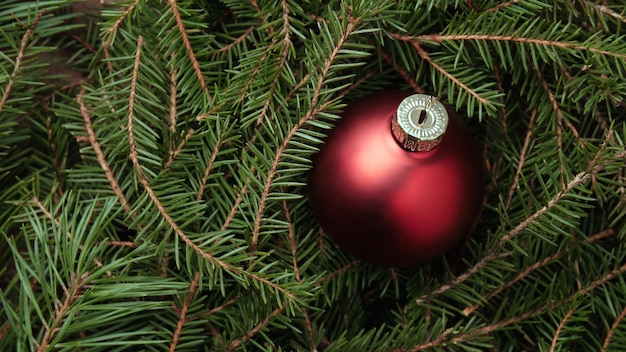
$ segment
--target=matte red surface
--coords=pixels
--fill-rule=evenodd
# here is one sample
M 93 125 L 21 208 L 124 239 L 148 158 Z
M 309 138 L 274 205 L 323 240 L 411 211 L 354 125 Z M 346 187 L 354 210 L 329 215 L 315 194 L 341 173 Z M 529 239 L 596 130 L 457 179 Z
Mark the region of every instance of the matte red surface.
M 309 196 L 314 213 L 323 229 L 342 249 L 367 262 L 390 266 L 409 266 L 427 263 L 439 257 L 464 238 L 478 215 L 484 195 L 484 175 L 480 153 L 468 129 L 458 115 L 448 109 L 449 117 L 448 129 L 439 146 L 430 152 L 407 152 L 394 141 L 390 128 L 391 119 L 399 103 L 411 93 L 393 91 L 374 94 L 355 101 L 346 108 L 341 119 L 327 139 L 320 152 L 314 156 L 313 167 L 309 176 Z

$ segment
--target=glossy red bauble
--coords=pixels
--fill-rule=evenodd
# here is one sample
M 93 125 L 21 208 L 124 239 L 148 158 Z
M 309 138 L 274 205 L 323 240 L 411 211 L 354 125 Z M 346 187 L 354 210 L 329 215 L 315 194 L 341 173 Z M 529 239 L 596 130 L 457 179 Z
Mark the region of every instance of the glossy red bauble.
M 467 235 L 481 208 L 484 192 L 484 175 L 481 155 L 468 129 L 458 115 L 448 109 L 448 125 L 439 145 L 430 151 L 408 151 L 398 144 L 391 131 L 392 119 L 399 105 L 411 93 L 392 91 L 376 93 L 353 102 L 346 108 L 340 120 L 313 159 L 313 167 L 309 176 L 309 193 L 312 209 L 325 233 L 340 247 L 360 259 L 375 264 L 391 266 L 409 266 L 427 263 L 439 257 L 457 244 Z

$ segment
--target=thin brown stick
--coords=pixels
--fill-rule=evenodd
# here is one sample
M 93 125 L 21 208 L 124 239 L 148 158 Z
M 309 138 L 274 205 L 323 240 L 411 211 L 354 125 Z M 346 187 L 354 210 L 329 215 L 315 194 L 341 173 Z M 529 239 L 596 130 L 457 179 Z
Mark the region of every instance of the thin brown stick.
M 565 250 L 567 251 L 555 253 L 529 266 L 517 275 L 517 276 L 486 296 L 483 301 L 487 301 L 493 297 L 495 297 L 521 280 L 529 276 L 532 272 L 557 260 L 568 254 L 570 250 Z M 610 228 L 595 234 L 584 241 L 584 243 L 589 244 L 610 236 L 615 235 L 615 231 Z M 479 303 L 471 306 L 466 307 L 462 312 L 463 315 L 468 316 L 481 306 Z
M 534 122 L 537 114 L 537 110 L 538 109 L 534 108 L 531 114 L 529 124 L 524 143 L 520 152 L 520 156 L 514 178 L 511 184 L 508 195 L 506 203 L 506 208 L 508 209 L 519 183 L 519 178 L 525 162 L 526 158 L 526 154 L 531 141 L 531 137 L 534 130 Z
M 178 9 L 176 0 L 170 0 L 169 3 L 180 33 L 185 47 L 192 64 L 192 66 L 200 83 L 202 90 L 206 93 L 210 100 L 212 100 L 211 96 L 206 88 L 206 84 L 199 62 L 196 57 L 188 37 L 186 29 L 183 22 L 182 17 Z
M 326 281 L 338 276 L 347 271 L 357 266 L 361 263 L 359 260 L 355 260 L 334 271 L 330 273 L 325 275 L 318 280 L 317 284 L 320 285 Z
M 207 182 L 220 149 L 223 133 L 215 143 L 215 145 L 212 152 L 207 165 L 204 172 L 201 183 L 200 183 L 196 198 L 198 200 L 202 199 Z
M 65 316 L 73 303 L 80 297 L 85 282 L 88 277 L 88 273 L 84 273 L 80 278 L 73 277 L 70 290 L 65 291 L 65 298 L 61 306 L 56 309 L 56 312 L 50 324 L 45 324 L 45 332 L 42 338 L 42 341 L 38 343 L 37 352 L 43 352 L 48 350 L 50 346 L 49 345 L 54 338 L 59 329 L 58 327 L 66 320 Z
M 499 4 L 486 10 L 486 12 L 494 12 L 506 7 L 522 2 L 524 0 L 511 0 Z
M 281 3 L 283 14 L 282 16 L 283 24 L 280 34 L 284 35 L 282 41 L 284 45 L 279 64 L 276 68 L 276 73 L 273 78 L 269 90 L 268 96 L 261 111 L 257 120 L 257 126 L 261 124 L 266 116 L 271 103 L 271 98 L 278 84 L 280 75 L 286 63 L 289 53 L 289 51 L 292 45 L 289 28 L 290 27 L 289 14 L 289 10 L 286 0 L 282 0 Z M 269 46 L 273 48 L 273 45 Z
M 127 118 L 128 122 L 128 138 L 130 146 L 130 159 L 134 166 L 141 183 L 160 213 L 168 224 L 183 241 L 211 263 L 226 269 L 230 268 L 227 264 L 204 251 L 195 244 L 191 240 L 178 226 L 171 217 L 158 198 L 151 186 L 148 179 L 144 174 L 140 164 L 134 136 L 134 108 L 136 97 L 137 82 L 138 78 L 141 59 L 141 49 L 143 45 L 143 36 L 139 36 L 137 42 L 137 48 L 134 63 L 130 87 L 130 94 L 128 102 L 128 114 Z
M 478 93 L 462 82 L 456 77 L 432 60 L 428 54 L 417 41 L 410 41 L 411 45 L 414 47 L 418 54 L 421 58 L 429 63 L 434 69 L 438 71 L 453 82 L 462 89 L 467 92 L 483 105 L 488 106 L 492 104 L 488 100 L 479 95 Z
M 11 328 L 11 324 L 7 321 L 0 330 L 0 341 L 3 340 L 3 339 L 10 329 Z
M 224 309 L 238 301 L 241 297 L 241 295 L 238 295 L 221 305 L 203 313 L 201 317 L 205 318 L 215 313 Z
M 292 264 L 294 268 L 296 280 L 299 284 L 301 281 L 301 279 L 299 267 L 297 263 L 297 242 L 295 236 L 295 232 L 293 227 L 293 223 L 291 217 L 291 213 L 288 206 L 287 202 L 283 200 L 283 208 L 286 220 L 288 224 L 288 238 L 292 259 Z M 305 327 L 307 331 L 308 337 L 311 338 L 313 329 L 312 325 L 307 309 L 303 307 L 302 312 L 304 316 L 305 322 Z
M 138 5 L 140 0 L 135 0 L 129 6 L 116 21 L 114 24 L 105 31 L 105 37 L 109 36 L 103 45 L 105 49 L 107 55 L 108 54 L 108 50 L 113 40 L 112 34 L 120 27 L 122 23 Z
M 598 54 L 609 56 L 611 56 L 622 59 L 626 59 L 626 54 L 615 53 L 610 51 L 595 48 L 577 43 L 569 42 L 553 41 L 544 39 L 520 37 L 503 35 L 464 34 L 456 34 L 448 35 L 432 34 L 416 36 L 397 34 L 392 34 L 393 37 L 399 40 L 414 42 L 412 41 L 423 42 L 435 42 L 440 43 L 446 41 L 482 40 L 487 41 L 507 41 L 544 46 L 548 46 L 579 51 L 589 51 Z
M 576 310 L 572 307 L 561 320 L 553 337 L 551 345 L 550 352 L 555 352 L 557 347 L 558 338 L 567 321 L 575 311 Z
M 556 194 L 553 198 L 549 200 L 547 205 L 541 208 L 520 223 L 514 228 L 500 239 L 500 244 L 504 244 L 510 241 L 528 227 L 532 223 L 551 209 L 572 190 L 576 187 L 588 181 L 592 174 L 603 168 L 601 165 L 595 165 L 591 170 L 580 172 L 568 183 L 564 190 Z M 501 245 L 496 245 L 492 250 L 473 266 L 464 273 L 458 276 L 447 284 L 442 285 L 432 292 L 425 294 L 416 299 L 416 303 L 420 305 L 426 302 L 430 297 L 444 293 L 460 284 L 478 272 L 488 263 L 494 260 L 507 255 L 499 252 Z
M 174 332 L 172 341 L 169 348 L 169 352 L 174 352 L 178 344 L 181 333 L 184 325 L 187 320 L 187 312 L 189 308 L 193 301 L 200 277 L 200 273 L 196 272 L 193 279 L 190 284 L 189 288 L 189 292 L 187 296 L 179 310 L 179 319 L 177 323 L 177 326 Z
M 232 42 L 216 51 L 219 53 L 225 52 L 230 50 L 235 46 L 243 41 L 253 32 L 256 27 L 256 26 L 252 25 L 242 34 L 238 37 Z
M 396 64 L 390 56 L 386 52 L 380 49 L 378 51 L 383 60 L 394 67 L 394 68 L 412 88 L 414 92 L 422 94 L 424 93 L 424 91 L 408 73 L 404 68 Z
M 0 100 L 0 113 L 2 113 L 4 107 L 7 101 L 20 69 L 28 44 L 34 32 L 37 25 L 42 17 L 46 13 L 46 9 L 42 9 L 34 18 L 30 26 L 26 31 L 21 40 L 20 47 L 17 53 L 14 65 L 13 70 L 7 83 L 3 94 Z
M 320 93 L 329 70 L 344 43 L 351 34 L 354 28 L 354 22 L 348 23 L 345 33 L 339 39 L 325 66 L 321 69 L 321 74 L 317 81 L 314 93 L 311 100 L 311 108 L 299 122 L 291 129 L 276 153 L 268 174 L 261 197 L 255 219 L 251 242 L 251 250 L 254 254 L 257 248 L 261 225 L 262 220 L 273 179 L 275 175 L 281 159 L 291 140 L 303 125 L 309 120 L 325 109 L 328 103 L 323 104 L 317 108 Z
M 172 68 L 170 75 L 170 89 L 169 116 L 169 132 L 170 136 L 169 149 L 169 155 L 168 164 L 173 159 L 174 149 L 174 136 L 176 131 L 177 117 L 177 83 L 176 78 L 177 72 L 176 68 Z
M 50 146 L 51 157 L 51 161 L 57 178 L 60 182 L 58 182 L 58 193 L 55 193 L 55 201 L 57 201 L 59 196 L 61 196 L 64 192 L 62 187 L 63 173 L 64 166 L 63 165 L 65 160 L 61 164 L 57 157 L 57 152 L 58 152 L 53 134 L 52 123 L 52 116 L 48 113 L 46 117 L 46 123 L 47 139 Z M 67 157 L 67 152 L 65 152 L 64 159 Z M 47 110 L 47 104 L 46 106 L 46 112 Z
M 626 305 L 623 310 L 620 313 L 611 326 L 604 340 L 601 352 L 607 352 L 608 350 L 609 345 L 613 336 L 622 322 L 626 316 Z
M 625 16 L 614 11 L 608 7 L 600 4 L 587 2 L 591 5 L 595 7 L 602 13 L 609 16 L 614 18 L 622 22 L 626 23 L 626 18 Z
M 243 343 L 251 338 L 259 331 L 269 323 L 273 318 L 279 314 L 285 309 L 284 303 L 281 307 L 277 308 L 273 311 L 262 321 L 251 329 L 246 335 L 238 339 L 231 341 L 227 351 L 233 351 L 240 347 Z
M 106 244 L 109 245 L 119 247 L 138 248 L 138 244 L 134 242 L 128 241 L 107 241 Z
M 79 109 L 82 117 L 84 126 L 87 133 L 88 140 L 95 154 L 99 164 L 103 170 L 111 188 L 126 212 L 130 213 L 131 209 L 122 189 L 117 180 L 101 148 L 94 130 L 91 119 L 83 99 L 85 92 L 84 86 L 76 98 L 79 105 Z
M 183 241 L 188 246 L 195 252 L 210 263 L 223 269 L 239 275 L 244 275 L 263 283 L 282 293 L 292 301 L 296 299 L 293 293 L 267 279 L 252 273 L 247 272 L 240 268 L 225 262 L 205 251 L 192 241 L 182 230 L 167 211 L 159 199 L 151 186 L 149 181 L 143 172 L 139 159 L 134 134 L 134 107 L 136 96 L 137 83 L 141 58 L 141 50 L 143 43 L 143 37 L 139 36 L 137 42 L 137 47 L 130 86 L 130 91 L 128 103 L 128 114 L 127 118 L 128 122 L 127 130 L 130 149 L 129 157 L 134 167 L 141 184 L 151 200 L 161 215 L 168 225 Z
M 453 333 L 453 329 L 446 329 L 443 333 L 438 336 L 435 340 L 422 344 L 414 346 L 409 349 L 400 349 L 396 351 L 398 352 L 409 351 L 413 352 L 422 351 L 443 344 L 451 333 Z
M 185 136 L 174 151 L 173 152 L 168 159 L 169 160 L 165 163 L 163 168 L 166 169 L 170 167 L 174 160 L 179 155 L 182 150 L 184 146 L 189 140 L 194 133 L 196 131 L 192 128 L 189 128 Z
M 283 209 L 286 221 L 288 225 L 288 238 L 292 259 L 292 264 L 295 272 L 296 280 L 298 283 L 301 281 L 299 269 L 297 262 L 297 245 L 289 208 L 286 201 L 283 201 Z

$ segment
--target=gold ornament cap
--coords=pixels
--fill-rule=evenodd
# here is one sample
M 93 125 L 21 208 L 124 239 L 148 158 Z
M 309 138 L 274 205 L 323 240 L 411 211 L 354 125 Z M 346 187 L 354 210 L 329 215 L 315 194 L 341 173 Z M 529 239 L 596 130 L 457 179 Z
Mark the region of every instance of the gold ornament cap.
M 434 96 L 423 94 L 415 94 L 405 98 L 399 105 L 396 112 L 393 116 L 391 126 L 393 136 L 397 143 L 403 148 L 409 151 L 429 151 L 437 147 L 446 131 L 448 123 L 448 114 L 444 105 Z

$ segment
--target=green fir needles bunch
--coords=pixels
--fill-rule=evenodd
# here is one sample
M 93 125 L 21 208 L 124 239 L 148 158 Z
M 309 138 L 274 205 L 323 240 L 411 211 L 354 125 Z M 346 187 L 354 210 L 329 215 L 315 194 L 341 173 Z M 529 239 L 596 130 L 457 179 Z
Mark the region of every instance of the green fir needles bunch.
M 407 1 L 381 0 L 123 0 L 117 1 L 3 0 L 0 9 L 0 351 L 626 351 L 626 150 L 626 9 L 620 0 L 437 0 Z M 484 153 L 488 190 L 481 216 L 465 243 L 430 266 L 389 269 L 360 262 L 336 247 L 320 229 L 308 205 L 306 182 L 311 160 L 348 101 L 387 88 L 434 94 L 465 117 Z

